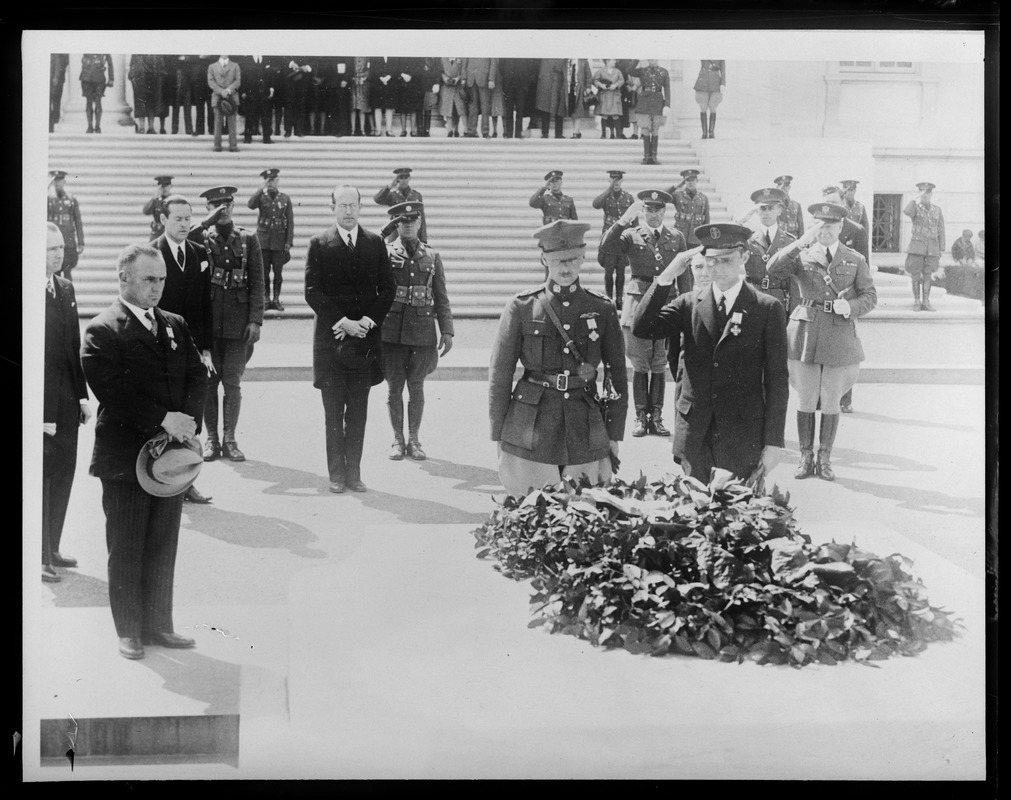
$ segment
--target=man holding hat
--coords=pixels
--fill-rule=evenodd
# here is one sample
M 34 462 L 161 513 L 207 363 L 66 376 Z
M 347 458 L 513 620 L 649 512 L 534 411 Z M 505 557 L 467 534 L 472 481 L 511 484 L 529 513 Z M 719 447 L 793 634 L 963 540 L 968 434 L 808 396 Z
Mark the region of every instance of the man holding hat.
M 389 217 L 397 225 L 398 239 L 387 244 L 390 263 L 397 286 L 393 303 L 382 325 L 382 358 L 383 372 L 388 384 L 388 406 L 395 439 L 389 453 L 390 460 L 402 460 L 405 454 L 413 460 L 423 460 L 427 457 L 418 438 L 424 409 L 424 382 L 427 375 L 434 371 L 441 356 L 445 356 L 452 348 L 454 331 L 443 266 L 438 251 L 419 239 L 423 205 L 410 201 L 389 207 Z M 405 382 L 409 393 L 408 414 L 408 436 L 405 443 L 403 428 L 403 393 Z
M 282 268 L 291 258 L 290 252 L 293 242 L 293 205 L 289 196 L 278 189 L 279 169 L 271 168 L 259 173 L 265 182 L 257 189 L 247 202 L 249 209 L 258 210 L 257 236 L 260 246 L 264 267 L 263 283 L 265 294 L 271 288 L 270 274 L 273 269 L 273 293 L 271 299 L 266 300 L 266 308 L 284 312 L 284 307 L 280 297 L 282 282 Z
M 264 310 L 264 271 L 260 246 L 255 236 L 233 223 L 234 195 L 237 190 L 235 186 L 218 186 L 200 193 L 207 203 L 208 216 L 190 233 L 189 238 L 204 245 L 210 273 L 212 318 L 212 372 L 209 379 L 204 415 L 207 438 L 204 448 L 204 458 L 209 461 L 224 456 L 233 461 L 245 461 L 245 456 L 236 443 L 236 432 L 241 406 L 241 379 L 255 344 L 259 340 Z M 218 383 L 224 386 L 223 413 L 223 436 L 219 441 L 218 424 Z
M 636 415 L 632 435 L 639 438 L 650 433 L 661 436 L 670 436 L 670 431 L 664 426 L 662 418 L 669 347 L 678 353 L 678 342 L 668 343 L 666 335 L 655 339 L 633 336 L 632 321 L 636 306 L 653 281 L 673 260 L 677 254 L 687 249 L 684 236 L 678 231 L 667 228 L 663 223 L 666 206 L 673 198 L 662 190 L 646 190 L 637 195 L 639 201 L 630 206 L 604 236 L 601 247 L 605 253 L 628 258 L 630 265 L 630 279 L 622 309 L 621 322 L 625 340 L 625 348 L 634 371 L 632 387 L 633 401 Z M 685 270 L 678 280 L 677 292 L 691 292 L 693 275 Z M 672 373 L 677 376 L 677 358 L 675 354 Z M 639 225 L 630 227 L 636 219 Z
M 754 205 L 737 223 L 743 224 L 757 214 L 759 222 L 746 243 L 747 251 L 745 262 L 746 280 L 757 289 L 778 299 L 789 313 L 791 301 L 791 278 L 773 278 L 768 275 L 766 264 L 773 255 L 796 239 L 780 226 L 779 220 L 788 197 L 781 190 L 774 188 L 756 190 L 750 197 Z
M 804 224 L 803 213 L 799 202 L 790 199 L 790 189 L 792 185 L 793 176 L 785 174 L 774 179 L 775 184 L 786 196 L 786 200 L 780 220 L 782 226 L 791 236 L 800 237 L 804 232 Z
M 636 309 L 632 329 L 635 336 L 683 336 L 682 383 L 678 399 L 673 454 L 686 473 L 708 484 L 712 468 L 726 469 L 743 480 L 758 482 L 781 461 L 789 391 L 786 355 L 785 312 L 781 303 L 742 281 L 750 229 L 733 223 L 704 225 L 694 230 L 701 246 L 680 253 L 658 276 Z M 711 285 L 694 293 L 675 294 L 672 284 L 688 271 L 689 263 L 698 274 L 700 285 L 711 280 Z
M 421 193 L 410 187 L 412 169 L 407 167 L 393 169 L 394 178 L 390 183 L 379 190 L 374 197 L 374 202 L 379 205 L 392 206 L 407 202 L 418 204 L 422 209 L 418 234 L 418 239 L 423 242 L 427 242 L 427 228 L 423 208 L 423 198 Z
M 143 215 L 152 217 L 150 228 L 151 232 L 148 241 L 154 241 L 163 234 L 164 228 L 161 217 L 165 214 L 165 201 L 172 193 L 172 176 L 165 175 L 154 177 L 158 187 L 155 195 L 146 202 L 142 210 Z
M 79 255 L 84 251 L 84 241 L 83 226 L 78 199 L 65 190 L 67 172 L 60 170 L 49 170 L 50 182 L 47 199 L 47 220 L 56 224 L 64 236 L 65 246 L 61 275 L 68 280 L 72 280 L 71 270 L 77 265 Z
M 609 480 L 618 455 L 618 442 L 623 438 L 627 405 L 627 383 L 623 343 L 615 307 L 606 297 L 581 287 L 578 274 L 585 255 L 584 236 L 590 224 L 558 219 L 535 230 L 534 237 L 538 239 L 549 277 L 545 284 L 517 295 L 505 307 L 492 351 L 489 375 L 489 402 L 492 440 L 498 443 L 500 477 L 508 495 L 523 496 L 531 489 L 557 484 L 562 476 L 587 476 L 593 482 Z M 614 389 L 605 411 L 596 398 L 596 380 L 609 377 Z M 513 377 L 518 361 L 525 368 L 521 378 L 513 387 Z
M 912 219 L 913 225 L 905 263 L 905 270 L 911 276 L 914 299 L 914 311 L 935 311 L 929 300 L 933 272 L 938 269 L 940 256 L 945 250 L 945 232 L 943 214 L 941 208 L 932 202 L 932 194 L 935 184 L 928 182 L 921 182 L 916 185 L 920 193 L 918 197 L 908 203 L 903 212 Z
M 864 355 L 854 321 L 875 308 L 877 297 L 868 265 L 863 256 L 838 240 L 848 210 L 841 205 L 824 202 L 811 205 L 808 210 L 817 222 L 804 235 L 772 256 L 767 265 L 770 276 L 794 278 L 800 295 L 799 301 L 791 313 L 788 331 L 790 383 L 798 394 L 797 422 L 801 459 L 793 477 L 801 479 L 816 475 L 827 481 L 835 480 L 830 458 L 839 423 L 841 397 L 855 384 Z M 820 403 L 821 415 L 817 461 L 814 456 L 815 413 Z
M 102 502 L 106 517 L 109 598 L 122 656 L 131 659 L 143 658 L 145 643 L 174 648 L 194 647 L 194 640 L 174 633 L 172 614 L 173 579 L 184 490 L 195 480 L 200 463 L 197 435 L 208 375 L 183 318 L 158 308 L 167 269 L 159 251 L 148 245 L 130 245 L 118 256 L 119 298 L 87 325 L 82 352 L 84 374 L 99 403 L 90 473 L 102 480 Z M 153 449 L 168 460 L 153 470 L 148 441 L 157 436 Z M 186 443 L 186 454 L 176 450 L 168 441 Z
M 629 259 L 625 256 L 605 252 L 602 248 L 603 237 L 619 218 L 634 202 L 633 196 L 622 188 L 624 172 L 620 170 L 609 170 L 608 174 L 610 182 L 608 187 L 592 201 L 592 208 L 604 211 L 604 218 L 597 258 L 598 262 L 605 270 L 605 291 L 608 297 L 614 300 L 617 309 L 621 311 L 625 272 Z
M 682 181 L 678 184 L 670 187 L 667 192 L 672 196 L 675 210 L 675 227 L 685 238 L 688 245 L 693 246 L 699 243 L 694 237 L 694 229 L 710 223 L 710 204 L 706 195 L 697 190 L 698 169 L 686 169 L 681 172 Z
M 241 84 L 241 71 L 238 64 L 231 61 L 228 55 L 221 55 L 218 60 L 210 64 L 207 71 L 207 82 L 212 94 L 211 103 L 214 113 L 214 152 L 222 151 L 222 131 L 223 121 L 227 119 L 230 152 L 238 152 L 237 137 L 238 90 Z
M 559 170 L 551 170 L 544 176 L 545 184 L 533 193 L 529 201 L 529 207 L 542 210 L 542 224 L 545 225 L 558 219 L 577 220 L 578 218 L 573 199 L 562 192 L 562 182 L 563 172 Z
M 856 188 L 860 181 L 851 179 L 847 179 L 840 182 L 843 192 L 844 207 L 847 208 L 847 218 L 856 224 L 860 226 L 869 233 L 871 229 L 868 215 L 865 205 L 860 201 L 856 200 L 855 196 Z

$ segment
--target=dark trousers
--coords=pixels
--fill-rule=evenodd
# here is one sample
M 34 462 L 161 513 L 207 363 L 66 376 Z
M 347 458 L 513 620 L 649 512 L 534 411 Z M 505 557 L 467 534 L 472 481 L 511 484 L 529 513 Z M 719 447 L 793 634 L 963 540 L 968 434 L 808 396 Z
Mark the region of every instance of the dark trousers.
M 103 507 L 105 511 L 110 605 L 119 638 L 138 638 L 151 633 L 173 631 L 172 613 L 174 572 L 183 499 L 183 494 L 166 498 L 153 497 L 133 482 L 102 479 Z
M 368 406 L 368 397 L 371 387 L 370 376 L 366 373 L 346 373 L 334 378 L 334 384 L 320 388 L 325 418 L 325 436 L 329 481 L 349 482 L 360 479 L 360 464 L 364 446 L 364 437 Z
M 193 124 L 191 108 L 193 99 L 192 90 L 188 69 L 179 67 L 176 71 L 176 88 L 172 110 L 171 130 L 173 134 L 179 133 L 179 122 L 180 114 L 182 115 L 185 134 L 193 134 Z
M 211 107 L 211 93 L 207 81 L 206 67 L 202 72 L 198 69 L 195 74 L 191 73 L 189 83 L 191 99 L 196 111 L 194 134 L 203 135 L 206 131 L 211 133 L 213 124 L 213 111 Z
M 525 87 L 503 95 L 503 107 L 505 120 L 504 127 L 504 134 L 506 138 L 517 137 L 521 135 L 523 127 L 523 119 L 527 105 L 527 97 L 528 93 Z
M 219 409 L 218 390 L 219 384 L 224 385 L 224 420 L 223 425 L 224 441 L 229 442 L 233 441 L 241 405 L 241 381 L 246 365 L 254 350 L 254 345 L 248 344 L 240 339 L 229 339 L 217 337 L 212 341 L 211 358 L 214 371 L 208 377 L 204 411 L 204 431 L 210 440 L 218 442 L 218 431 Z
M 735 457 L 730 447 L 720 434 L 713 418 L 703 440 L 701 448 L 696 452 L 686 454 L 681 461 L 681 465 L 686 474 L 696 478 L 704 483 L 709 484 L 712 467 L 728 470 L 742 480 L 747 480 L 759 462 L 746 463 Z M 683 417 L 677 423 L 683 425 Z
M 60 121 L 62 100 L 64 81 L 60 80 L 57 84 L 50 83 L 50 100 L 49 129 L 51 133 L 54 129 L 54 125 Z
M 548 138 L 550 129 L 550 114 L 546 112 L 541 112 L 541 134 L 542 138 Z M 554 122 L 555 138 L 563 138 L 563 122 L 564 118 L 559 115 L 555 115 Z
M 58 435 L 54 436 L 44 435 L 43 448 L 43 498 L 42 521 L 42 563 L 51 565 L 53 553 L 59 551 L 68 506 L 75 475 L 78 437 L 77 420 L 72 423 L 57 422 Z M 60 430 L 64 423 L 68 425 L 66 433 Z
M 384 342 L 382 349 L 383 372 L 388 385 L 388 406 L 395 437 L 399 441 L 403 441 L 403 418 L 404 414 L 403 393 L 406 384 L 409 396 L 408 411 L 408 440 L 417 442 L 425 405 L 424 380 L 438 366 L 438 346 L 417 346 Z
M 263 143 L 271 141 L 271 110 L 270 101 L 264 96 L 248 96 L 244 109 L 244 130 L 243 134 L 245 142 L 250 143 L 253 135 L 259 135 L 262 130 Z

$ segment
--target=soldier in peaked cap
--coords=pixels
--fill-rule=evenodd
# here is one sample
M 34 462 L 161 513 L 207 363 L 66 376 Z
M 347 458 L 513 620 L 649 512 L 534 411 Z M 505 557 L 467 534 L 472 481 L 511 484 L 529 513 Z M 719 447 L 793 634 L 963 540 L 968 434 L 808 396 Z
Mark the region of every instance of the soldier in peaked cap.
M 258 210 L 257 235 L 261 250 L 264 268 L 263 282 L 265 294 L 271 289 L 270 273 L 273 269 L 273 293 L 266 301 L 266 308 L 284 312 L 284 307 L 280 297 L 283 278 L 282 273 L 283 266 L 290 260 L 294 226 L 293 204 L 289 196 L 278 189 L 279 169 L 271 168 L 261 172 L 260 177 L 264 179 L 263 185 L 257 189 L 247 202 L 249 209 Z
M 775 184 L 787 197 L 781 217 L 781 224 L 786 231 L 797 238 L 804 233 L 804 225 L 803 212 L 799 202 L 790 199 L 790 189 L 792 185 L 793 175 L 784 174 L 774 179 Z
M 928 182 L 921 182 L 916 185 L 920 193 L 916 198 L 908 203 L 903 213 L 912 219 L 912 230 L 905 263 L 905 270 L 911 276 L 914 299 L 914 311 L 935 311 L 930 302 L 930 293 L 933 272 L 938 269 L 940 256 L 945 250 L 945 225 L 941 208 L 932 202 L 932 194 L 935 184 Z
M 710 223 L 710 206 L 708 197 L 697 189 L 697 180 L 700 173 L 698 169 L 685 169 L 680 174 L 682 178 L 680 183 L 669 188 L 668 193 L 672 196 L 675 209 L 675 226 L 685 238 L 690 247 L 698 244 L 694 237 L 694 229 Z
M 190 234 L 189 238 L 205 246 L 210 275 L 212 316 L 212 343 L 211 354 L 213 369 L 209 377 L 204 412 L 204 425 L 207 437 L 204 447 L 204 460 L 213 460 L 223 455 L 233 461 L 245 461 L 245 456 L 236 443 L 236 432 L 241 405 L 241 381 L 246 365 L 260 336 L 264 307 L 264 272 L 260 245 L 255 236 L 232 222 L 236 186 L 219 186 L 207 190 L 199 195 L 207 201 L 208 216 Z M 218 415 L 218 383 L 224 386 L 223 413 L 223 435 L 219 440 Z
M 870 227 L 869 217 L 865 205 L 860 201 L 856 200 L 855 195 L 857 187 L 860 181 L 851 179 L 847 179 L 840 182 L 843 192 L 844 207 L 848 209 L 847 218 L 859 225 L 870 234 Z
M 862 255 L 870 265 L 869 231 L 850 218 L 848 212 L 843 221 L 843 226 L 839 236 L 839 241 Z M 822 188 L 822 198 L 824 202 L 841 206 L 848 211 L 844 198 L 844 192 L 839 186 L 829 185 Z
M 413 203 L 420 204 L 423 210 L 423 197 L 421 193 L 410 187 L 412 169 L 407 167 L 393 169 L 394 178 L 389 184 L 381 188 L 373 198 L 376 204 L 387 206 L 392 206 L 409 201 Z M 423 242 L 427 242 L 427 227 L 424 212 L 422 210 L 418 239 Z
M 445 356 L 452 349 L 454 330 L 443 265 L 438 251 L 420 240 L 419 232 L 423 210 L 422 204 L 409 201 L 391 206 L 388 213 L 398 228 L 398 239 L 387 244 L 391 268 L 397 285 L 394 301 L 382 325 L 382 363 L 384 376 L 388 384 L 388 406 L 395 439 L 389 453 L 390 460 L 402 460 L 405 454 L 413 460 L 423 460 L 427 457 L 418 437 L 425 403 L 424 380 L 437 367 L 440 356 Z M 404 416 L 403 392 L 406 383 L 408 390 L 408 436 L 405 443 L 403 428 Z
M 801 480 L 816 474 L 825 480 L 835 480 L 830 458 L 839 423 L 841 398 L 856 381 L 864 355 L 854 321 L 874 308 L 877 297 L 868 265 L 863 256 L 840 242 L 839 237 L 848 210 L 837 204 L 825 202 L 811 205 L 808 210 L 817 222 L 804 235 L 772 256 L 766 266 L 771 277 L 793 277 L 800 294 L 799 302 L 790 314 L 788 333 L 790 383 L 798 394 L 797 421 L 801 460 L 793 476 Z M 821 415 L 817 461 L 814 456 L 815 414 L 820 401 Z
M 708 484 L 712 467 L 725 469 L 746 480 L 759 481 L 779 463 L 782 454 L 789 390 L 786 351 L 785 313 L 782 304 L 743 281 L 750 229 L 736 224 L 711 224 L 695 229 L 700 246 L 679 253 L 654 281 L 635 311 L 632 330 L 637 337 L 683 336 L 682 383 L 678 399 L 673 454 L 686 473 Z M 711 284 L 697 292 L 674 295 L 673 283 L 689 270 L 689 264 L 702 285 L 711 279 Z
M 551 170 L 544 176 L 545 184 L 533 193 L 529 201 L 529 207 L 542 210 L 542 224 L 546 225 L 558 219 L 577 220 L 578 218 L 573 199 L 562 192 L 562 182 L 563 172 L 559 170 Z
M 663 410 L 668 352 L 672 347 L 676 353 L 678 342 L 668 343 L 666 337 L 647 339 L 634 336 L 631 329 L 634 309 L 653 281 L 671 262 L 678 253 L 688 249 L 683 234 L 664 225 L 665 206 L 672 201 L 671 195 L 661 190 L 646 190 L 637 195 L 638 201 L 630 206 L 604 236 L 600 249 L 607 254 L 628 257 L 630 264 L 630 277 L 622 309 L 621 324 L 624 334 L 626 351 L 633 368 L 632 394 L 636 415 L 632 435 L 639 438 L 650 433 L 661 436 L 670 436 L 670 431 L 663 425 Z M 693 286 L 691 273 L 685 272 L 678 280 L 677 292 L 690 292 Z
M 775 253 L 796 239 L 780 225 L 780 218 L 787 200 L 786 194 L 777 188 L 765 188 L 753 192 L 750 197 L 754 204 L 748 212 L 735 222 L 742 225 L 757 214 L 758 222 L 747 242 L 748 251 L 745 262 L 746 280 L 757 289 L 778 299 L 789 313 L 791 300 L 791 278 L 773 278 L 768 275 L 766 264 Z
M 149 199 L 143 207 L 142 213 L 147 216 L 151 216 L 150 231 L 149 240 L 153 241 L 163 234 L 164 228 L 161 217 L 167 213 L 165 201 L 172 193 L 173 176 L 163 175 L 154 178 L 158 187 L 154 196 Z
M 620 170 L 611 170 L 607 173 L 610 180 L 608 187 L 592 201 L 592 208 L 604 211 L 604 219 L 600 243 L 608 230 L 634 202 L 633 196 L 621 188 L 624 172 Z M 608 297 L 613 299 L 617 309 L 621 310 L 624 284 L 625 268 L 628 264 L 628 258 L 614 253 L 605 253 L 598 244 L 597 262 L 605 269 L 605 291 Z
M 78 199 L 65 190 L 67 172 L 60 170 L 49 170 L 50 183 L 47 196 L 47 221 L 52 222 L 60 228 L 65 240 L 64 256 L 60 274 L 65 278 L 72 281 L 71 271 L 78 264 L 78 258 L 84 248 L 83 224 Z
M 498 442 L 500 478 L 509 495 L 522 496 L 530 489 L 558 483 L 561 477 L 586 475 L 594 482 L 610 479 L 612 472 L 612 455 L 616 461 L 619 441 L 623 438 L 627 404 L 627 385 L 624 350 L 617 314 L 609 299 L 580 285 L 579 273 L 585 254 L 584 236 L 590 224 L 558 219 L 535 231 L 549 276 L 545 284 L 517 295 L 506 304 L 492 351 L 489 379 L 489 398 L 492 441 Z M 608 377 L 613 384 L 613 392 L 604 413 L 596 398 L 596 381 Z M 518 361 L 524 366 L 523 375 L 514 387 L 512 378 Z

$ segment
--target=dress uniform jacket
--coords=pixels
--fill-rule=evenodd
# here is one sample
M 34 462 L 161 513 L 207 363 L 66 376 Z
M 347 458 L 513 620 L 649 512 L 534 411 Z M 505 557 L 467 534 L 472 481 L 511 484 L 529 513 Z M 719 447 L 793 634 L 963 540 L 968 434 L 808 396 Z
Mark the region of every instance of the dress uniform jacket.
M 409 187 L 406 192 L 396 188 L 391 189 L 388 185 L 380 189 L 373 198 L 375 203 L 385 206 L 392 206 L 404 202 L 412 202 L 423 203 L 423 197 L 421 193 Z M 427 242 L 427 227 L 425 218 L 424 209 L 422 209 L 418 237 L 422 242 Z
M 419 243 L 413 256 L 408 253 L 402 240 L 387 245 L 391 269 L 397 285 L 395 299 L 382 325 L 382 341 L 413 346 L 435 346 L 439 343 L 436 322 L 442 334 L 454 335 L 453 320 L 446 287 L 445 273 L 438 251 L 423 242 Z
M 804 223 L 803 212 L 798 201 L 792 200 L 787 200 L 780 221 L 780 226 L 792 235 L 798 238 L 803 235 L 804 229 Z
M 643 223 L 636 227 L 626 227 L 616 223 L 604 235 L 601 247 L 605 254 L 628 256 L 630 267 L 630 279 L 626 286 L 626 293 L 633 301 L 623 305 L 622 324 L 629 325 L 636 305 L 654 280 L 670 263 L 678 253 L 687 249 L 685 238 L 679 231 L 663 227 L 658 241 L 654 242 L 650 229 Z M 686 270 L 676 281 L 679 293 L 691 291 L 694 279 L 690 270 Z
M 150 224 L 150 240 L 152 241 L 156 239 L 164 233 L 164 227 L 161 221 L 162 215 L 167 215 L 167 207 L 165 202 L 167 198 L 157 196 L 149 199 L 143 207 L 142 212 L 144 215 L 151 216 L 152 220 Z
M 78 262 L 77 247 L 84 247 L 83 226 L 78 199 L 66 192 L 61 197 L 52 192 L 47 199 L 47 220 L 57 225 L 63 234 L 65 243 L 64 259 L 62 269 L 68 272 L 76 266 Z
M 634 202 L 634 198 L 629 192 L 622 190 L 616 194 L 610 187 L 592 201 L 592 208 L 603 211 L 604 215 L 603 226 L 601 233 L 602 237 L 607 231 Z
M 502 450 L 525 460 L 557 465 L 580 464 L 607 458 L 610 451 L 609 441 L 623 439 L 628 400 L 624 345 L 615 309 L 608 298 L 579 286 L 562 287 L 550 282 L 520 294 L 506 304 L 492 351 L 489 384 L 491 439 L 501 443 Z M 588 364 L 596 369 L 598 380 L 602 375 L 602 363 L 610 369 L 614 390 L 620 397 L 609 405 L 607 421 L 603 418 L 592 383 L 582 388 L 550 388 L 524 377 L 512 386 L 517 361 L 523 365 L 525 377 L 531 372 L 576 377 L 580 364 L 543 308 L 542 297 L 549 301 Z
M 279 191 L 273 197 L 260 186 L 247 202 L 249 209 L 258 209 L 257 236 L 261 250 L 273 250 L 280 251 L 292 245 L 294 225 L 292 201 L 288 195 Z
M 769 269 L 770 275 L 777 277 L 793 276 L 800 293 L 799 304 L 791 311 L 788 329 L 788 359 L 831 366 L 842 366 L 860 363 L 864 358 L 863 348 L 857 335 L 855 319 L 871 311 L 876 305 L 877 296 L 866 260 L 861 255 L 841 243 L 836 243 L 832 263 L 827 268 L 810 248 L 801 252 L 799 258 L 782 258 Z M 840 295 L 849 302 L 852 311 L 849 319 L 824 308 Z M 830 277 L 835 290 L 825 282 L 826 274 Z
M 847 219 L 861 226 L 865 231 L 870 232 L 870 226 L 869 219 L 865 205 L 860 201 L 854 200 L 852 205 L 844 204 L 844 207 L 847 208 Z
M 911 237 L 907 251 L 909 254 L 939 257 L 945 250 L 945 230 L 942 210 L 939 206 L 932 204 L 928 207 L 919 204 L 917 200 L 913 200 L 904 208 L 904 213 L 911 218 L 913 223 Z
M 839 241 L 846 246 L 860 254 L 869 264 L 869 245 L 867 231 L 859 225 L 848 218 L 843 220 L 843 226 L 839 236 Z
M 233 225 L 225 235 L 215 225 L 205 231 L 198 226 L 190 235 L 191 240 L 202 242 L 206 250 L 211 287 L 212 338 L 242 339 L 248 323 L 262 324 L 264 311 L 264 276 L 261 249 L 256 237 L 241 227 Z
M 675 212 L 675 218 L 674 225 L 682 234 L 690 246 L 698 245 L 699 241 L 694 235 L 694 229 L 699 226 L 710 224 L 710 204 L 708 198 L 704 193 L 697 191 L 692 195 L 684 188 L 678 189 L 673 186 L 666 191 L 672 195 Z
M 678 415 L 673 444 L 674 457 L 698 464 L 710 426 L 714 421 L 732 465 L 726 467 L 745 479 L 760 459 L 763 446 L 783 446 L 789 391 L 785 313 L 782 304 L 745 283 L 741 287 L 723 331 L 718 330 L 716 301 L 712 289 L 681 295 L 670 302 L 671 287 L 653 283 L 635 312 L 632 331 L 638 337 L 653 338 L 683 336 L 681 388 L 676 405 Z M 743 319 L 735 336 L 731 319 L 738 311 Z M 678 350 L 672 347 L 669 355 L 672 372 L 676 367 Z
M 159 308 L 182 316 L 186 321 L 195 344 L 199 351 L 210 350 L 213 344 L 213 315 L 211 301 L 211 272 L 205 248 L 188 239 L 184 243 L 184 269 L 179 269 L 175 247 L 163 234 L 151 244 L 161 252 L 166 268 L 166 278 Z
M 671 101 L 669 74 L 667 70 L 659 66 L 644 65 L 633 70 L 632 74 L 639 78 L 640 84 L 640 90 L 638 100 L 634 112 L 641 115 L 651 115 L 658 116 L 662 114 L 663 108 L 670 107 Z
M 693 87 L 693 92 L 720 93 L 725 82 L 726 69 L 724 60 L 701 60 L 700 72 Z
M 767 263 L 770 257 L 794 241 L 795 237 L 785 231 L 779 225 L 771 243 L 767 246 L 764 231 L 756 231 L 747 242 L 748 256 L 745 264 L 746 280 L 757 289 L 781 301 L 787 311 L 791 311 L 791 277 L 770 277 L 767 271 Z
M 110 54 L 83 54 L 79 79 L 84 84 L 89 84 L 99 86 L 97 97 L 101 97 L 107 83 L 114 80 L 114 71 L 113 62 Z M 89 89 L 84 88 L 85 97 L 89 95 Z
M 543 217 L 542 224 L 547 224 L 559 219 L 569 219 L 574 220 L 578 219 L 573 199 L 569 196 L 562 193 L 556 194 L 542 187 L 529 200 L 530 207 L 542 210 Z

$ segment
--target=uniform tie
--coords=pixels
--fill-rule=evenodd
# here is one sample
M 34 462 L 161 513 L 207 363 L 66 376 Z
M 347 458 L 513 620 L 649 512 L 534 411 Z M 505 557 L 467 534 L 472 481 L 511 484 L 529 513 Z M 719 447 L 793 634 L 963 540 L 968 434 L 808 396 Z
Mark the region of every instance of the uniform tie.
M 826 246 L 824 255 L 826 260 L 826 266 L 830 266 L 832 262 L 833 258 L 832 252 L 830 248 Z
M 770 234 L 767 228 L 764 234 L 765 242 L 765 247 L 770 248 L 772 243 Z
M 657 229 L 653 231 L 653 240 L 654 244 L 658 243 L 660 235 L 660 231 L 661 230 Z

